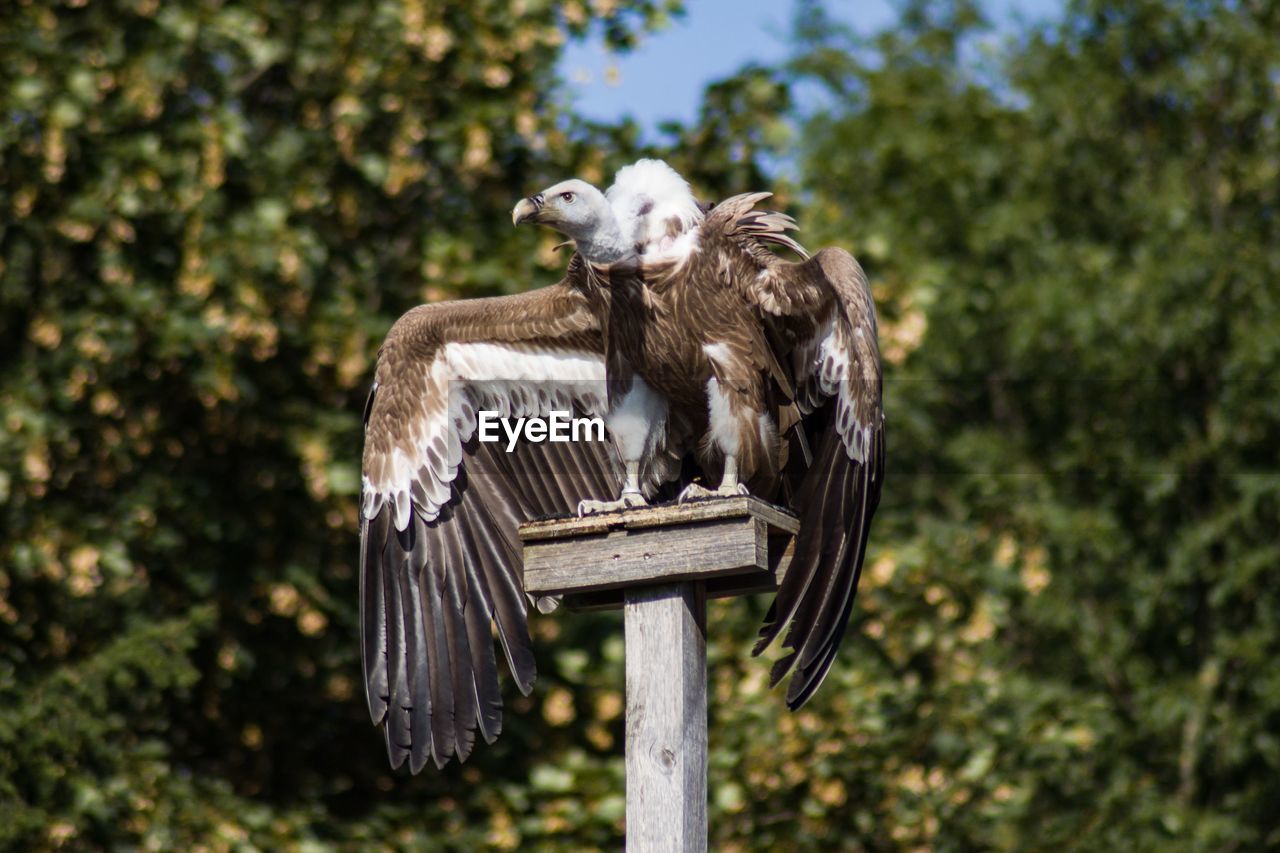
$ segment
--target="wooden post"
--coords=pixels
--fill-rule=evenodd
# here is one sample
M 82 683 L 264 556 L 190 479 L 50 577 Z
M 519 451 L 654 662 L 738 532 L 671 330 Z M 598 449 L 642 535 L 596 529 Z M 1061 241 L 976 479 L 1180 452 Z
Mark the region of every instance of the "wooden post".
M 702 581 L 627 589 L 625 595 L 626 715 L 627 848 L 644 851 L 701 851 L 707 849 L 707 765 L 706 596 Z
M 707 791 L 706 598 L 775 590 L 789 560 L 791 540 L 799 525 L 793 515 L 756 498 L 746 496 L 669 506 L 648 507 L 601 515 L 534 522 L 523 526 L 525 589 L 534 595 L 561 595 L 571 609 L 624 608 L 626 669 L 626 708 L 627 848 L 633 851 L 707 849 Z

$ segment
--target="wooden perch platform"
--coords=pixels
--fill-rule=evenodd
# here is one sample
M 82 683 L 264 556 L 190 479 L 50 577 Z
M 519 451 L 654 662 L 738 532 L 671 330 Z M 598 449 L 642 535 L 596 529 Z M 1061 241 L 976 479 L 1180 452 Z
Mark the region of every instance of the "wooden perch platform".
M 792 514 L 751 495 L 637 508 L 604 514 L 543 520 L 521 525 L 520 536 L 524 544 L 524 580 L 526 592 L 536 595 L 563 595 L 568 606 L 574 609 L 622 608 L 624 587 L 704 580 L 707 597 L 714 598 L 775 590 L 786 570 L 798 521 Z
M 570 608 L 624 608 L 626 673 L 626 849 L 630 851 L 705 851 L 707 847 L 707 745 L 706 598 L 775 590 L 789 562 L 798 520 L 788 512 L 749 495 L 631 509 L 612 513 L 540 521 L 522 525 L 525 591 L 535 595 L 562 595 Z

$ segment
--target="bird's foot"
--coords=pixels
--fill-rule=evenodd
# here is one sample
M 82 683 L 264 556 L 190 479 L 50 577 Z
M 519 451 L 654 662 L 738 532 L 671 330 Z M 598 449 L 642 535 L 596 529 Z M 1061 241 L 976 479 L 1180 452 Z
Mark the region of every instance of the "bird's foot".
M 696 483 L 692 483 L 683 490 L 677 498 L 677 502 L 682 504 L 690 500 L 744 496 L 750 494 L 746 486 L 740 482 L 733 484 L 724 484 L 713 490 Z
M 582 517 L 586 515 L 611 512 L 648 505 L 641 492 L 624 491 L 617 500 L 610 501 L 590 500 L 581 500 L 578 505 L 578 516 Z

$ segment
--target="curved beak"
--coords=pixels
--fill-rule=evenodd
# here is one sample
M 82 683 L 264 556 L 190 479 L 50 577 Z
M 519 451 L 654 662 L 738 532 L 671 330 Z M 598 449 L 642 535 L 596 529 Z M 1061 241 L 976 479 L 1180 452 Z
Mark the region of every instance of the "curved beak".
M 527 221 L 537 222 L 544 203 L 543 197 L 539 194 L 519 201 L 512 211 L 513 226 L 518 226 Z

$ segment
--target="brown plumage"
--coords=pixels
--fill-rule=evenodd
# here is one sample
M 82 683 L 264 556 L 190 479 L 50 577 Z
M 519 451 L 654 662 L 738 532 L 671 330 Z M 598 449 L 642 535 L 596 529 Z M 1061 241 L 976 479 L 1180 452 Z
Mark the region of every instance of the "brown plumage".
M 785 697 L 793 710 L 806 702 L 828 672 L 847 625 L 867 543 L 870 522 L 879 502 L 884 470 L 884 416 L 874 303 L 862 268 L 848 252 L 830 247 L 798 263 L 784 262 L 765 247 L 772 243 L 806 254 L 785 232 L 795 226 L 788 216 L 753 210 L 768 193 L 735 196 L 713 209 L 702 226 L 702 249 L 690 260 L 689 280 L 738 294 L 747 307 L 734 319 L 752 334 L 721 338 L 732 352 L 736 371 L 755 378 L 755 397 L 773 400 L 773 416 L 788 443 L 780 490 L 769 495 L 789 505 L 801 518 L 795 553 L 753 653 L 759 654 L 790 624 L 783 645 L 791 651 L 775 665 L 771 680 L 774 685 L 795 669 Z M 742 471 L 753 473 L 748 460 Z
M 363 661 L 370 714 L 385 727 L 390 763 L 417 771 L 428 761 L 469 756 L 477 729 L 489 742 L 500 732 L 502 708 L 491 622 L 518 687 L 527 694 L 534 677 L 516 527 L 527 519 L 615 505 L 621 487 L 628 504 L 690 488 L 680 473 L 697 467 L 706 479 L 721 478 L 721 493 L 742 488 L 793 508 L 802 521 L 793 561 L 761 633 L 757 654 L 789 624 L 783 643 L 790 651 L 772 670 L 775 683 L 794 668 L 786 699 L 793 709 L 807 700 L 828 671 L 846 627 L 883 476 L 884 446 L 874 308 L 863 273 L 849 253 L 830 248 L 794 264 L 776 256 L 770 244 L 805 253 L 789 236 L 790 218 L 754 209 L 767 193 L 729 198 L 706 213 L 689 252 L 615 253 L 609 263 L 592 264 L 575 254 L 562 282 L 524 295 L 419 306 L 396 323 L 382 348 L 366 414 L 361 540 L 361 606 Z M 607 417 L 615 442 L 521 443 L 512 453 L 474 437 L 477 408 L 524 416 L 563 408 Z M 515 220 L 547 215 L 552 190 L 518 205 Z M 609 243 L 575 234 L 579 249 L 608 252 Z M 666 244 L 682 233 L 669 225 Z

